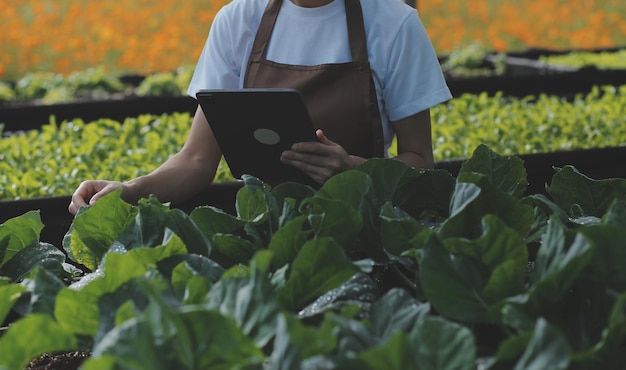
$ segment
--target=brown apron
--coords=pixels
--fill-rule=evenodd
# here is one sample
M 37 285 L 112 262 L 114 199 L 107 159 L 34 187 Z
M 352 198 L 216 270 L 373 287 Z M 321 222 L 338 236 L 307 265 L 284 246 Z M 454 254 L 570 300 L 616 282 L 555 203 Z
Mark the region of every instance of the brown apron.
M 347 25 L 352 58 L 351 62 L 308 66 L 281 64 L 265 59 L 266 48 L 283 0 L 269 0 L 256 35 L 249 60 L 244 81 L 244 88 L 295 88 L 301 92 L 314 124 L 317 128 L 321 128 L 329 139 L 341 145 L 350 154 L 366 158 L 382 157 L 384 148 L 383 132 L 377 98 L 367 53 L 366 37 L 361 6 L 359 0 L 345 0 Z

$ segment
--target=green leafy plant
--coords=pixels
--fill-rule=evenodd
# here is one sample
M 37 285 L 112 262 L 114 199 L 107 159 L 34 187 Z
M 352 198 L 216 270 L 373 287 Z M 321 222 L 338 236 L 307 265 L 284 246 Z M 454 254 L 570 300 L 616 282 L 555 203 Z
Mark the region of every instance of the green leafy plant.
M 68 86 L 75 91 L 75 96 L 79 98 L 83 97 L 97 99 L 109 98 L 113 93 L 120 93 L 124 91 L 125 87 L 121 81 L 119 75 L 108 72 L 102 67 L 93 67 L 82 71 L 78 71 L 71 74 L 65 79 Z
M 7 133 L 0 140 L 0 199 L 18 199 L 70 194 L 84 179 L 103 178 L 125 181 L 151 171 L 180 149 L 186 140 L 192 117 L 187 112 L 169 115 L 144 115 L 127 119 L 121 122 L 105 119 L 86 122 L 79 119 L 58 123 L 53 119 L 40 129 L 21 133 Z M 552 96 L 529 97 L 525 99 L 514 99 L 484 94 L 460 96 L 432 109 L 434 157 L 437 161 L 468 158 L 476 146 L 483 144 L 504 155 L 561 151 L 626 145 L 626 128 L 622 106 L 626 106 L 626 87 L 603 87 L 569 101 Z M 234 181 L 225 162 L 221 160 L 216 177 L 217 182 Z M 391 149 L 392 154 L 396 152 L 395 141 Z
M 4 279 L 0 294 L 13 297 L 3 308 L 20 312 L 0 339 L 0 368 L 23 368 L 29 360 L 45 352 L 84 350 L 91 354 L 81 369 L 150 369 L 245 368 L 249 369 L 352 368 L 528 369 L 533 368 L 573 369 L 620 368 L 626 341 L 626 277 L 623 273 L 626 208 L 626 179 L 592 180 L 569 166 L 557 170 L 548 189 L 551 199 L 540 195 L 522 196 L 527 176 L 520 158 L 504 157 L 480 145 L 455 179 L 442 170 L 415 170 L 395 160 L 374 159 L 330 179 L 318 190 L 293 182 L 272 188 L 252 177 L 246 177 L 236 200 L 234 216 L 210 206 L 201 206 L 186 214 L 162 204 L 152 196 L 133 206 L 123 202 L 118 191 L 79 211 L 62 245 L 70 260 L 85 267 L 85 274 L 60 287 L 58 276 L 36 266 L 20 279 Z M 14 233 L 31 235 L 26 244 L 34 244 L 41 226 L 26 214 L 0 227 L 0 252 Z
M 78 71 L 66 76 L 59 74 L 47 72 L 35 72 L 27 74 L 17 81 L 15 88 L 15 92 L 16 100 L 23 101 L 31 101 L 35 100 L 40 101 L 45 104 L 51 104 L 74 101 L 78 99 L 109 99 L 113 94 L 124 92 L 125 88 L 118 75 L 109 73 L 102 67 L 96 67 L 82 71 Z
M 0 81 L 0 103 L 7 102 L 14 100 L 16 95 L 11 85 L 5 82 Z
M 471 77 L 499 75 L 503 74 L 506 70 L 505 59 L 506 55 L 502 53 L 495 54 L 489 61 L 488 58 L 494 51 L 476 42 L 472 42 L 465 45 L 461 45 L 457 47 L 448 55 L 444 58 L 441 64 L 442 69 L 445 75 L 449 77 Z
M 167 115 L 143 115 L 120 122 L 108 119 L 102 119 L 91 122 L 85 122 L 78 119 L 57 124 L 53 118 L 50 123 L 37 130 L 11 135 L 0 139 L 0 199 L 36 198 L 53 195 L 69 194 L 85 178 L 108 178 L 123 181 L 145 174 L 155 168 L 180 149 L 185 142 L 191 118 L 189 113 Z M 225 162 L 221 162 L 215 181 L 233 181 Z
M 180 95 L 180 90 L 175 75 L 170 72 L 161 72 L 159 73 L 151 74 L 146 77 L 135 90 L 135 93 L 139 96 L 176 96 Z
M 16 82 L 15 88 L 17 97 L 22 100 L 34 100 L 43 98 L 48 91 L 63 85 L 63 77 L 62 75 L 50 72 L 32 72 L 25 75 Z
M 490 96 L 484 93 L 476 95 L 466 94 L 456 97 L 446 104 L 435 107 L 431 112 L 433 124 L 433 146 L 435 159 L 467 158 L 478 144 L 484 144 L 505 155 L 532 153 L 546 153 L 550 152 L 626 145 L 626 127 L 622 108 L 626 102 L 626 87 L 603 86 L 594 88 L 589 94 L 579 94 L 570 100 L 545 94 L 518 99 L 505 97 L 500 94 Z
M 620 69 L 626 69 L 626 49 L 621 49 L 614 51 L 603 51 L 599 52 L 589 51 L 577 51 L 564 54 L 552 55 L 544 55 L 539 57 L 540 61 L 555 65 L 575 67 L 580 68 L 590 66 L 605 70 Z

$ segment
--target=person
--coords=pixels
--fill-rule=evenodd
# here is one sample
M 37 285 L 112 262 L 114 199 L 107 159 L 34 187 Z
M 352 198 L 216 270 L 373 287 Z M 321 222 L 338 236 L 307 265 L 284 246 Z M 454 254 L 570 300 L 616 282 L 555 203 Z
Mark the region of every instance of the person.
M 353 168 L 371 157 L 389 157 L 388 150 L 395 135 L 397 147 L 396 159 L 416 168 L 434 168 L 429 109 L 452 98 L 435 51 L 416 10 L 400 0 L 233 0 L 218 11 L 212 24 L 187 92 L 192 97 L 200 89 L 218 89 L 276 87 L 296 88 L 301 92 L 317 130 L 318 142 L 297 143 L 281 154 L 281 161 L 295 167 L 307 174 L 318 184 L 322 184 L 334 174 Z M 133 203 L 152 194 L 164 202 L 183 202 L 212 184 L 222 154 L 202 110 L 197 107 L 187 139 L 181 150 L 149 174 L 126 182 L 103 180 L 88 180 L 81 183 L 72 196 L 68 210 L 75 215 L 81 206 L 90 205 L 106 194 L 121 188 L 123 200 Z

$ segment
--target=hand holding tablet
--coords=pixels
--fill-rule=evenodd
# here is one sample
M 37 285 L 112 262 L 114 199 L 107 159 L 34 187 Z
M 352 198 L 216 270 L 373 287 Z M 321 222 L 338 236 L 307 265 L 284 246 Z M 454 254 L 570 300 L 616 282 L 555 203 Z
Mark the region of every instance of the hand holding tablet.
M 293 143 L 317 140 L 312 122 L 299 90 L 291 89 L 274 89 L 202 90 L 195 95 L 209 123 L 232 174 L 236 179 L 247 173 L 269 183 L 287 182 L 291 181 L 312 184 L 312 179 L 301 171 L 280 161 L 281 152 L 290 149 Z

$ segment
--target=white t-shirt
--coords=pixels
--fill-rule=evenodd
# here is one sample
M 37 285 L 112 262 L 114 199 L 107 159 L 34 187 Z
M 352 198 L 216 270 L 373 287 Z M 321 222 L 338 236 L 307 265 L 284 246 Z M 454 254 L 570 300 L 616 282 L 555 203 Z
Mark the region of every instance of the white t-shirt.
M 361 0 L 367 41 L 368 54 L 380 108 L 386 151 L 391 143 L 394 134 L 391 122 L 405 118 L 450 99 L 451 95 L 444 79 L 438 59 L 416 10 L 399 0 Z M 335 0 L 325 6 L 314 8 L 305 8 L 297 6 L 288 0 L 283 0 L 267 51 L 266 58 L 279 63 L 299 65 L 312 65 L 350 62 L 351 58 L 347 31 L 344 1 Z M 198 62 L 187 93 L 192 96 L 200 89 L 225 89 L 242 88 L 245 72 L 253 41 L 268 0 L 234 0 L 219 11 L 212 24 L 207 41 Z

